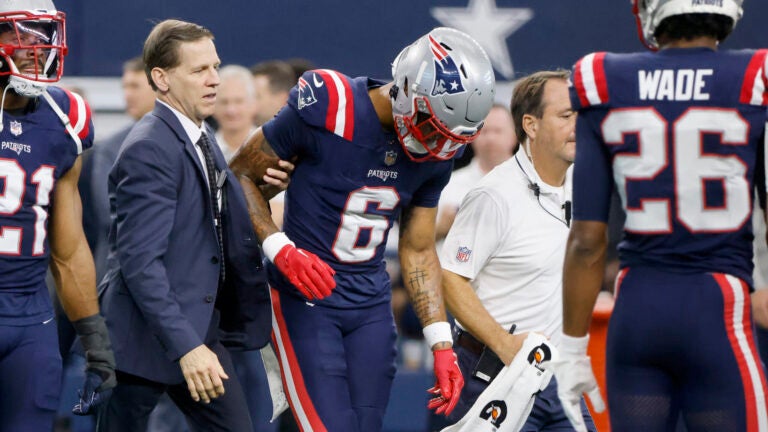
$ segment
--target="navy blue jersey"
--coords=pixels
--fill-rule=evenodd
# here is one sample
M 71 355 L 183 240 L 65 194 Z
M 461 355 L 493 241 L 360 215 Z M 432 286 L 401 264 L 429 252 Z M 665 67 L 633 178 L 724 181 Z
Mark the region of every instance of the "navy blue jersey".
M 762 158 L 765 134 L 768 76 L 766 72 L 766 51 L 715 51 L 705 48 L 690 49 L 665 49 L 657 53 L 616 54 L 596 53 L 583 57 L 574 67 L 571 101 L 578 113 L 576 159 L 574 166 L 574 219 L 607 221 L 611 189 L 614 181 L 627 216 L 619 252 L 622 266 L 647 265 L 685 272 L 720 272 L 734 275 L 751 282 L 752 264 L 752 241 L 751 218 L 753 193 L 756 185 L 764 193 L 765 183 L 761 175 L 764 164 Z
M 284 231 L 299 247 L 314 253 L 336 270 L 337 287 L 332 295 L 322 303 L 334 307 L 353 307 L 387 301 L 390 295 L 389 282 L 383 260 L 387 235 L 401 208 L 411 206 L 436 207 L 442 189 L 450 177 L 453 161 L 417 163 L 408 158 L 393 131 L 383 129 L 367 92 L 384 84 L 366 77 L 350 78 L 332 70 L 313 70 L 304 73 L 290 93 L 288 104 L 273 120 L 264 125 L 263 130 L 266 138 L 276 153 L 284 160 L 298 159 L 286 196 Z M 271 266 L 270 273 L 272 284 L 283 289 L 292 289 L 275 268 Z
M 48 231 L 49 213 L 56 181 L 72 167 L 81 151 L 47 101 L 40 97 L 23 113 L 4 111 L 0 136 L 0 243 L 0 324 L 28 324 L 43 316 L 50 316 L 51 310 L 45 283 L 45 276 L 49 258 Z M 91 147 L 93 140 L 93 128 L 89 107 L 80 96 L 56 87 L 49 87 L 47 90 L 69 120 L 75 133 L 80 137 L 82 150 Z M 33 295 L 22 303 L 16 302 L 27 295 Z

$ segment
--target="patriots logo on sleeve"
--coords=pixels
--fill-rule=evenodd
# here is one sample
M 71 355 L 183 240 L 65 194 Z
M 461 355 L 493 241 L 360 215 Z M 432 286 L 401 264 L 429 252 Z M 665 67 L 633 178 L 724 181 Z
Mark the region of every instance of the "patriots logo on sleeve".
M 435 80 L 431 94 L 433 96 L 445 94 L 454 94 L 463 93 L 465 90 L 461 79 L 461 75 L 453 59 L 445 48 L 429 35 L 430 47 L 435 59 Z
M 307 124 L 317 127 L 321 127 L 332 133 L 350 141 L 354 138 L 354 93 L 350 78 L 338 72 L 327 69 L 318 69 L 305 72 L 291 91 L 288 102 L 296 108 L 300 116 Z M 366 93 L 361 97 L 367 97 Z
M 317 102 L 317 100 L 311 87 L 308 82 L 301 77 L 298 82 L 298 94 L 297 105 L 299 110 L 300 110 Z

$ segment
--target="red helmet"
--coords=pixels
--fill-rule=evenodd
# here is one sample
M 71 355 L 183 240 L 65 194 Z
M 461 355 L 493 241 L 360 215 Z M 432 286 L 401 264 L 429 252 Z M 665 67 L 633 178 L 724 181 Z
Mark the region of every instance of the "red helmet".
M 66 54 L 65 13 L 56 10 L 51 0 L 0 0 L 0 72 L 0 76 L 9 76 L 8 83 L 17 93 L 27 96 L 39 96 L 48 84 L 59 81 L 63 71 L 63 59 Z

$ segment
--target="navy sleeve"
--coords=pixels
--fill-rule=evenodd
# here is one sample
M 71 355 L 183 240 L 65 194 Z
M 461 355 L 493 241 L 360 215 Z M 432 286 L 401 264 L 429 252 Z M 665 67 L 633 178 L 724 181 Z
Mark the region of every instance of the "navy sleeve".
M 573 182 L 573 216 L 575 220 L 586 220 L 607 222 L 609 214 L 613 181 L 611 161 L 607 152 L 599 131 L 600 120 L 604 117 L 601 113 L 605 110 L 589 109 L 584 109 L 579 112 L 576 127 L 576 155 L 574 163 Z
M 423 162 L 426 163 L 433 163 L 441 165 L 433 173 L 419 188 L 413 195 L 410 205 L 422 207 L 437 207 L 441 192 L 449 181 L 453 165 L 453 160 L 442 162 Z
M 314 154 L 316 149 L 314 137 L 312 133 L 313 128 L 303 120 L 292 106 L 287 105 L 271 120 L 262 126 L 262 130 L 264 135 L 271 147 L 280 158 L 284 160 L 290 160 L 297 156 L 301 158 Z

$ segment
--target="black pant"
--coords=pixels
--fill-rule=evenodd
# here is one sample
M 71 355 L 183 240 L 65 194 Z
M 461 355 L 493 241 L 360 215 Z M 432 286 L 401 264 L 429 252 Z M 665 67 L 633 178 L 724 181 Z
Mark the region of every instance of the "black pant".
M 219 431 L 224 432 L 252 432 L 252 425 L 245 397 L 228 352 L 219 342 L 208 346 L 217 356 L 224 370 L 230 378 L 224 381 L 225 395 L 211 400 L 210 404 L 193 401 L 185 381 L 171 386 L 117 371 L 117 384 L 107 405 L 99 411 L 97 426 L 97 432 L 146 432 L 149 416 L 162 394 L 166 392 L 183 413 L 192 431 L 207 432 Z

